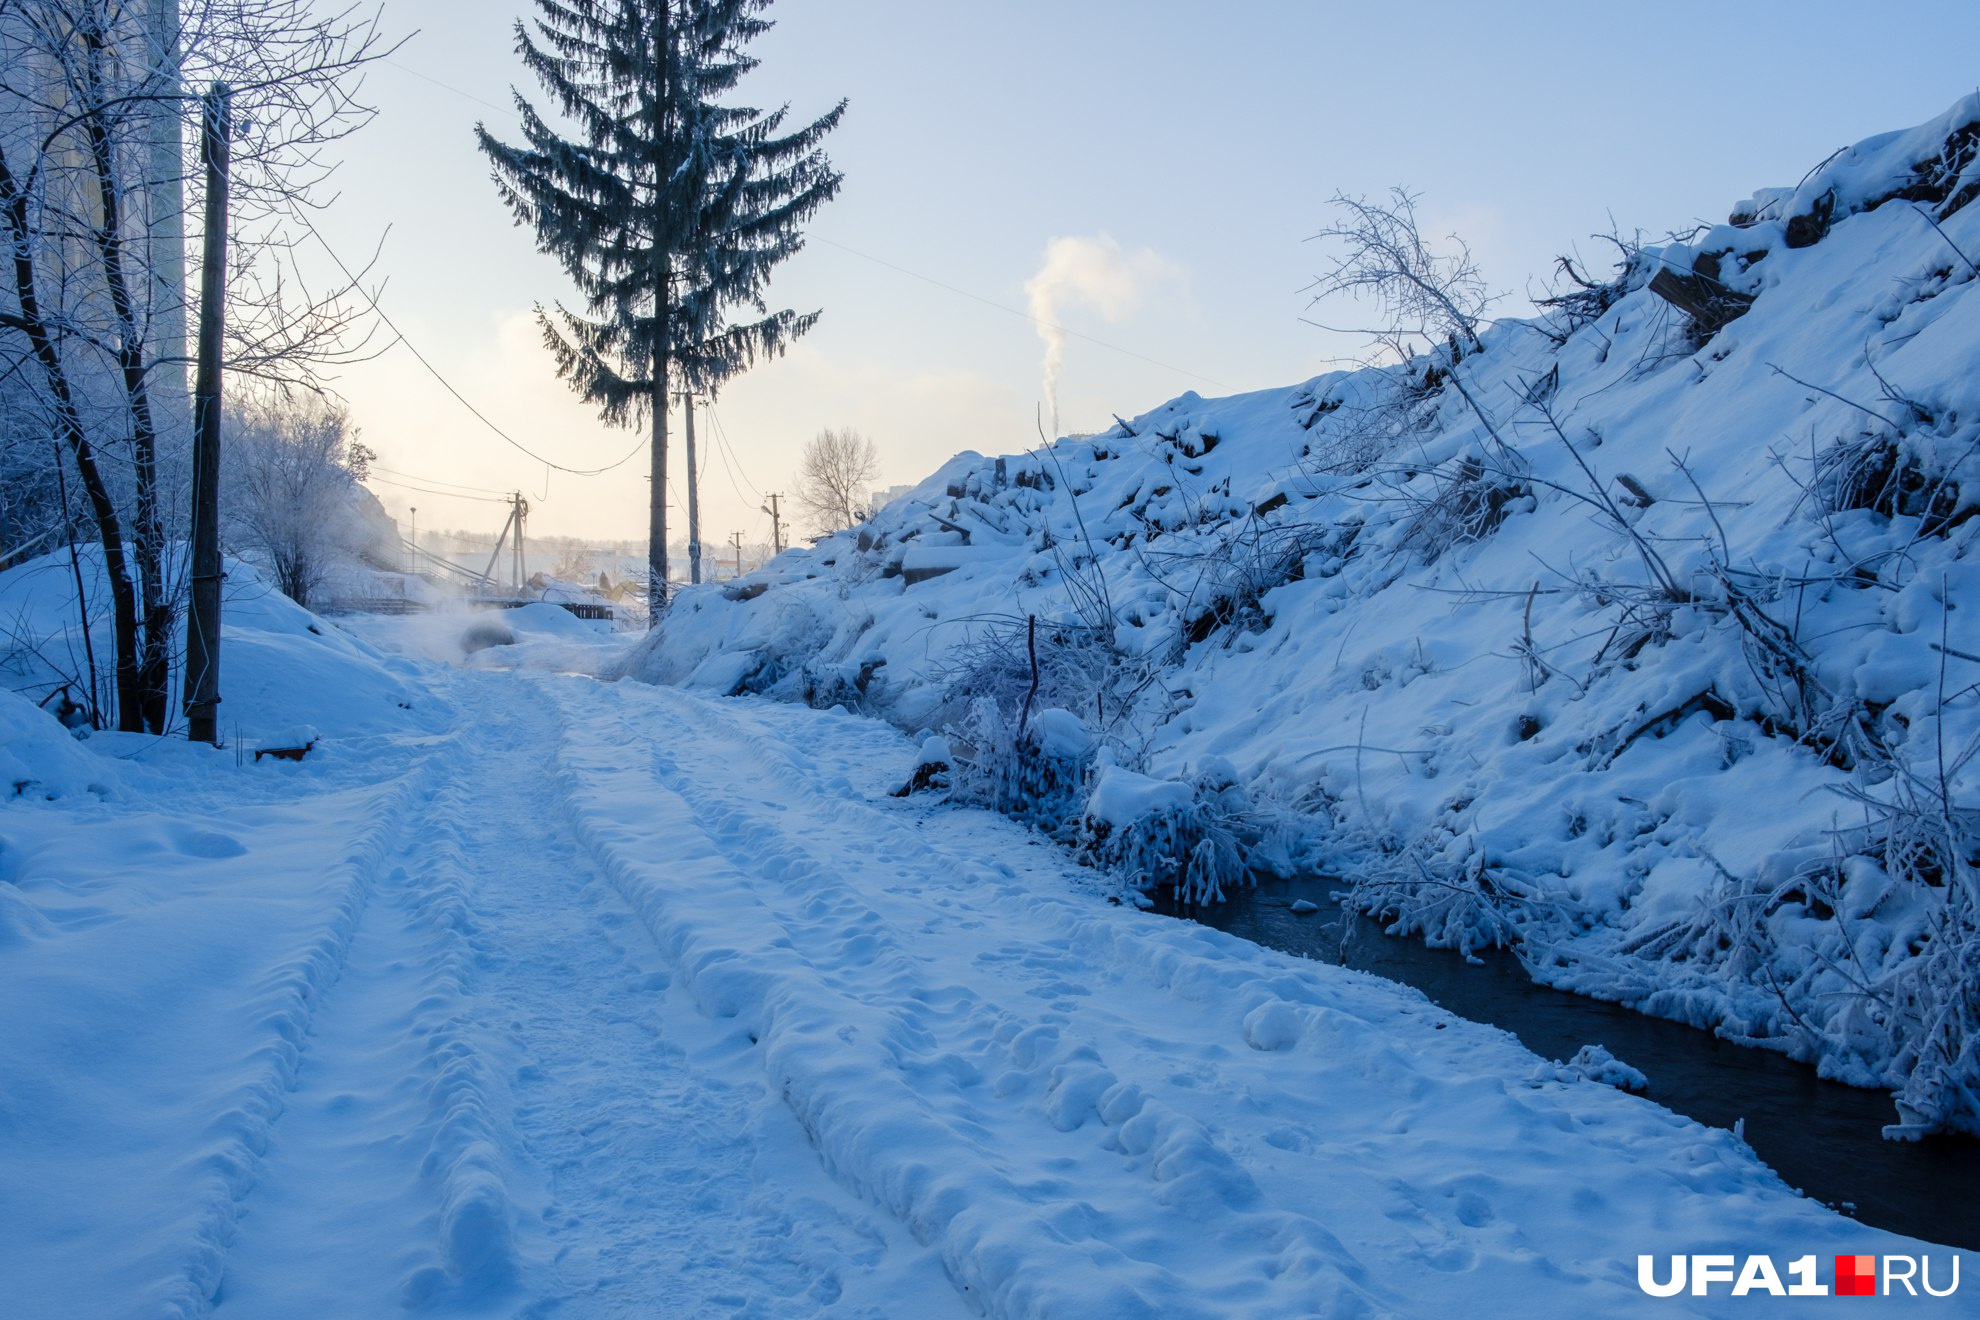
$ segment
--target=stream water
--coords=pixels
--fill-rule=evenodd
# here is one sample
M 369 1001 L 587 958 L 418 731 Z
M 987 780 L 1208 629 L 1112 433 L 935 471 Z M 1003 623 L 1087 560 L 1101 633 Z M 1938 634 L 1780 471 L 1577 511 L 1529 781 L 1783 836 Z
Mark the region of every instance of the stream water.
M 1907 1143 L 1882 1139 L 1881 1127 L 1897 1120 L 1889 1094 L 1822 1080 L 1811 1067 L 1773 1053 L 1732 1044 L 1701 1030 L 1532 983 L 1512 955 L 1487 951 L 1478 965 L 1415 940 L 1385 936 L 1378 923 L 1344 913 L 1328 896 L 1341 882 L 1320 878 L 1260 878 L 1256 888 L 1235 893 L 1221 906 L 1184 909 L 1158 904 L 1167 914 L 1193 919 L 1275 949 L 1349 967 L 1412 985 L 1449 1012 L 1510 1031 L 1534 1052 L 1551 1059 L 1569 1059 L 1583 1044 L 1598 1043 L 1648 1076 L 1648 1098 L 1698 1121 L 1729 1129 L 1742 1118 L 1747 1143 L 1791 1186 L 1867 1224 L 1957 1248 L 1980 1251 L 1980 1141 L 1942 1137 Z M 1290 906 L 1301 898 L 1318 905 L 1318 911 L 1296 914 Z

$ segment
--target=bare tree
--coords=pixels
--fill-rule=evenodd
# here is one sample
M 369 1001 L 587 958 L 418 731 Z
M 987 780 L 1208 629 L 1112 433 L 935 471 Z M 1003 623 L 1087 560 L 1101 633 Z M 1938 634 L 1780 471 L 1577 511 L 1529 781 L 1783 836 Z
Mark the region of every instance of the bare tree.
M 106 566 L 115 640 L 114 705 L 119 728 L 161 731 L 167 725 L 179 583 L 169 553 L 182 511 L 174 495 L 185 466 L 191 419 L 186 388 L 188 181 L 196 169 L 200 96 L 210 83 L 227 82 L 236 94 L 228 369 L 236 373 L 306 381 L 318 365 L 345 359 L 354 315 L 340 290 L 312 291 L 298 273 L 292 245 L 329 167 L 323 149 L 369 117 L 353 97 L 361 67 L 385 53 L 373 24 L 348 11 L 319 19 L 307 0 L 202 0 L 184 5 L 116 0 L 0 0 L 0 241 L 10 258 L 0 285 L 0 408 L 54 440 L 55 462 L 72 466 Z
M 1397 185 L 1384 203 L 1338 193 L 1331 199 L 1342 219 L 1310 236 L 1337 245 L 1330 267 L 1307 287 L 1314 304 L 1339 294 L 1373 297 L 1382 318 L 1378 327 L 1355 329 L 1311 323 L 1338 332 L 1369 334 L 1398 359 L 1411 360 L 1419 340 L 1431 349 L 1431 360 L 1410 386 L 1397 388 L 1374 415 L 1378 433 L 1394 432 L 1407 423 L 1413 400 L 1450 383 L 1492 438 L 1508 468 L 1523 470 L 1525 465 L 1507 445 L 1494 419 L 1481 407 L 1458 370 L 1461 360 L 1484 349 L 1478 333 L 1493 300 L 1465 242 L 1454 234 L 1447 239 L 1453 250 L 1440 255 L 1422 236 L 1415 209 L 1418 196 Z
M 874 441 L 849 428 L 829 428 L 821 431 L 804 449 L 796 482 L 796 501 L 810 522 L 823 533 L 857 525 L 867 516 L 871 489 L 879 474 L 879 456 Z
M 356 551 L 365 539 L 353 503 L 357 481 L 363 476 L 372 453 L 357 441 L 346 411 L 318 396 L 306 394 L 234 405 L 223 454 L 228 474 L 223 486 L 223 516 L 229 541 L 236 551 L 263 562 L 273 575 L 280 591 L 307 608 L 332 561 Z
M 1338 247 L 1329 267 L 1307 287 L 1315 303 L 1339 294 L 1373 297 L 1383 317 L 1380 326 L 1355 332 L 1371 334 L 1401 358 L 1411 355 L 1414 339 L 1451 345 L 1454 357 L 1479 351 L 1478 330 L 1493 300 L 1464 240 L 1451 235 L 1452 252 L 1439 255 L 1422 237 L 1415 208 L 1419 196 L 1399 186 L 1391 189 L 1386 203 L 1338 193 L 1330 200 L 1342 217 L 1310 237 L 1331 241 Z

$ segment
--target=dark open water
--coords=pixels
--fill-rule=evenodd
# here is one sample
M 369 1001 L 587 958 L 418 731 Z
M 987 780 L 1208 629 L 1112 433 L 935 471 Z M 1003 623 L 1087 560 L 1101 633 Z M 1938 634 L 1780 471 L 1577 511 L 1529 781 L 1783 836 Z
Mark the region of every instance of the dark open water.
M 1648 1098 L 1703 1123 L 1730 1129 L 1743 1117 L 1745 1140 L 1789 1185 L 1872 1226 L 1954 1247 L 1980 1251 L 1980 1140 L 1945 1138 L 1903 1143 L 1882 1139 L 1881 1128 L 1897 1119 L 1889 1094 L 1820 1080 L 1813 1068 L 1766 1051 L 1734 1045 L 1697 1029 L 1533 983 L 1512 955 L 1488 951 L 1479 966 L 1453 952 L 1382 934 L 1378 923 L 1344 914 L 1328 897 L 1340 881 L 1259 877 L 1258 886 L 1217 907 L 1157 910 L 1193 919 L 1272 948 L 1365 971 L 1414 986 L 1451 1013 L 1509 1030 L 1534 1052 L 1550 1059 L 1569 1059 L 1583 1044 L 1598 1043 L 1649 1077 Z M 1301 898 L 1321 908 L 1303 916 L 1289 910 Z

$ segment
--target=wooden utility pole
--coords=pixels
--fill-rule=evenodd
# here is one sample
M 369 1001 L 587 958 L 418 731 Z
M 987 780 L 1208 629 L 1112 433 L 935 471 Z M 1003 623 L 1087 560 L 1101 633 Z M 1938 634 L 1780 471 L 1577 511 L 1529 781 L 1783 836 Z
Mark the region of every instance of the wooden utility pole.
M 674 351 L 674 247 L 678 240 L 672 219 L 663 211 L 646 213 L 654 223 L 651 252 L 655 327 L 651 360 L 651 433 L 649 465 L 648 628 L 659 628 L 668 605 L 667 489 L 669 377 Z M 650 49 L 660 54 L 652 63 L 654 79 L 649 141 L 655 145 L 650 165 L 653 184 L 664 192 L 664 182 L 673 178 L 677 164 L 666 153 L 668 113 L 678 108 L 679 87 L 670 83 L 668 74 L 673 65 L 674 35 L 670 28 L 671 4 L 651 5 L 654 28 Z
M 523 595 L 525 561 L 523 543 L 525 519 L 528 511 L 528 503 L 518 491 L 510 498 L 511 508 L 487 565 L 481 575 L 485 590 L 492 592 L 496 586 L 493 576 L 512 528 L 516 538 L 511 550 L 511 567 L 517 596 Z
M 780 494 L 772 493 L 767 496 L 769 503 L 762 511 L 770 515 L 773 523 L 773 553 L 780 554 L 784 548 L 781 533 Z
M 680 395 L 684 408 L 684 436 L 686 467 L 688 523 L 688 551 L 690 567 L 690 584 L 701 583 L 701 559 L 702 549 L 699 536 L 698 495 L 698 479 L 694 422 L 694 393 L 687 390 Z
M 514 572 L 517 597 L 526 596 L 526 564 L 524 540 L 525 519 L 528 512 L 528 505 L 519 491 L 513 496 L 513 515 L 515 530 L 515 541 L 513 555 Z
M 194 408 L 195 442 L 191 520 L 191 575 L 186 647 L 185 701 L 189 740 L 217 745 L 222 566 L 218 528 L 222 395 L 222 374 L 232 94 L 225 84 L 215 82 L 205 100 L 202 127 L 202 159 L 206 174 L 205 228 Z
M 735 550 L 735 576 L 739 578 L 742 574 L 741 560 L 743 532 L 731 532 L 730 540 Z

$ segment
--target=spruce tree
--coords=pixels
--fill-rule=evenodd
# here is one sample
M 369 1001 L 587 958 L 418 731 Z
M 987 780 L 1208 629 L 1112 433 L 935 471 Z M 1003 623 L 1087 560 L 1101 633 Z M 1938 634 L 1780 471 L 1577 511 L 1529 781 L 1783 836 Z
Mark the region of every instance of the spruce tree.
M 772 268 L 802 248 L 799 226 L 836 193 L 841 180 L 818 145 L 843 114 L 844 102 L 802 128 L 786 132 L 787 107 L 768 112 L 721 102 L 757 63 L 743 48 L 771 25 L 761 14 L 771 0 L 536 0 L 539 17 L 516 28 L 517 50 L 573 132 L 565 137 L 516 92 L 524 143 L 513 147 L 476 128 L 504 200 L 519 221 L 534 227 L 540 249 L 559 258 L 585 300 L 582 311 L 536 309 L 561 376 L 611 424 L 651 424 L 649 604 L 654 625 L 666 607 L 667 436 L 670 386 L 711 391 L 761 357 L 780 354 L 819 314 L 769 310 L 764 296 Z

